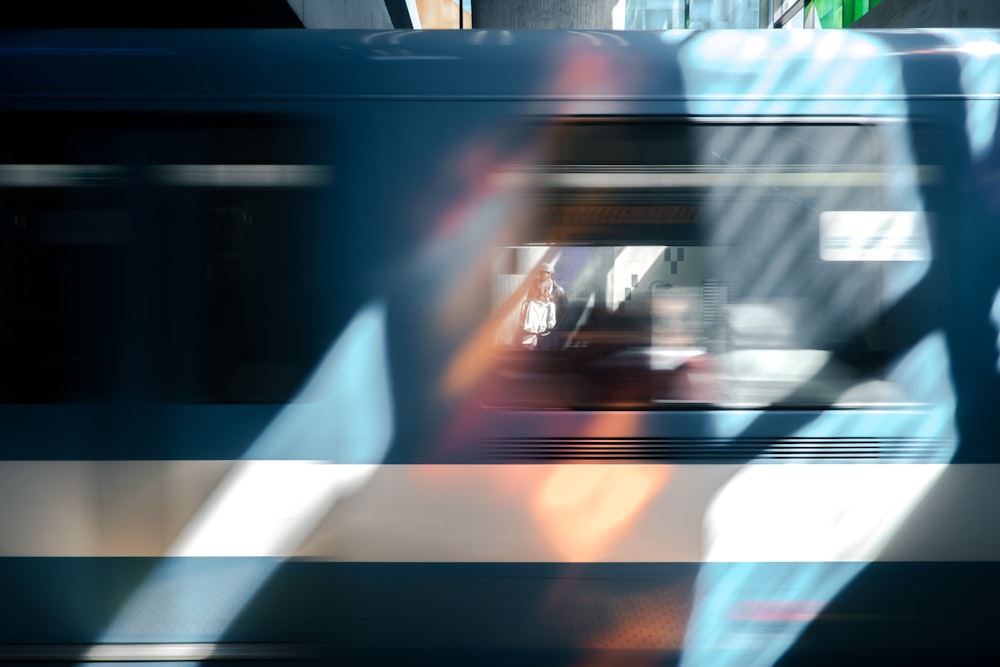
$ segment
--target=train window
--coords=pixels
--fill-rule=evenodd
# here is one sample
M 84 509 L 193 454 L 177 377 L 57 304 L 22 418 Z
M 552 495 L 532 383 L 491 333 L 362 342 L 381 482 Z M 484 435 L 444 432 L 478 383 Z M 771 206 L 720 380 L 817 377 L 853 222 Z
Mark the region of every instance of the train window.
M 587 120 L 562 123 L 546 129 L 550 151 L 546 164 L 506 175 L 520 187 L 530 182 L 535 220 L 524 244 L 498 248 L 494 268 L 494 306 L 502 315 L 495 341 L 502 360 L 484 395 L 486 404 L 515 407 L 839 406 L 907 404 L 905 390 L 885 381 L 892 361 L 929 313 L 896 313 L 894 303 L 925 274 L 933 257 L 930 228 L 934 217 L 920 205 L 937 175 L 932 165 L 915 165 L 908 131 L 900 125 L 821 122 L 671 123 Z
M 329 180 L 326 166 L 314 157 L 316 141 L 308 126 L 294 120 L 230 114 L 49 114 L 5 117 L 0 134 L 0 370 L 0 403 L 89 401 L 127 395 L 183 402 L 275 402 L 290 399 L 322 352 L 322 343 L 309 318 L 309 272 L 317 269 L 310 234 L 314 233 L 316 192 Z

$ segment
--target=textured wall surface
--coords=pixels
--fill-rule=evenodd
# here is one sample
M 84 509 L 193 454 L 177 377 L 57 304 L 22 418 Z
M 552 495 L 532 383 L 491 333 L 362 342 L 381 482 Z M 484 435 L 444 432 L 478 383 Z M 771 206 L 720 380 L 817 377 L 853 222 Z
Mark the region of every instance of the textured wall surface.
M 850 27 L 855 28 L 924 28 L 947 27 L 1000 27 L 1000 3 L 993 0 L 884 0 Z
M 473 28 L 505 29 L 587 29 L 608 30 L 612 29 L 612 11 L 616 0 L 546 0 L 542 2 L 535 0 L 472 0 Z

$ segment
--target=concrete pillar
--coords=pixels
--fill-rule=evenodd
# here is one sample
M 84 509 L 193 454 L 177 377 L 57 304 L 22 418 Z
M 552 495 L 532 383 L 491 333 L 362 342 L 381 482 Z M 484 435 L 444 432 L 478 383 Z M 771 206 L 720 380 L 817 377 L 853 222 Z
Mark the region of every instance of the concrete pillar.
M 612 11 L 618 0 L 546 0 L 542 3 L 538 0 L 472 0 L 472 19 L 474 28 L 495 29 L 550 29 L 613 30 Z

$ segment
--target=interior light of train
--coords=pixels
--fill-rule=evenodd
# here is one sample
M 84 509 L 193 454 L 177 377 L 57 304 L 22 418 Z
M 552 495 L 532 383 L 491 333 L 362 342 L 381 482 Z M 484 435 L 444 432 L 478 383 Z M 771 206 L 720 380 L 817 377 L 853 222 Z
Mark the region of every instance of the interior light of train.
M 161 165 L 155 169 L 154 179 L 161 184 L 173 186 L 244 187 L 316 187 L 328 184 L 332 179 L 332 169 L 323 165 L 284 164 L 178 164 L 176 165 Z
M 820 214 L 820 257 L 826 261 L 928 261 L 931 257 L 930 243 L 928 238 L 926 220 L 922 211 L 825 211 Z

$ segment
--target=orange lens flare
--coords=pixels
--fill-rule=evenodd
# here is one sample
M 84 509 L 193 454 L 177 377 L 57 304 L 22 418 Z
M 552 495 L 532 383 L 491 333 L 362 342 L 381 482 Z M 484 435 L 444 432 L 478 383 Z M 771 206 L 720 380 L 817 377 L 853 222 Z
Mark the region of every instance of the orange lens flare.
M 569 464 L 558 468 L 544 481 L 534 499 L 533 509 L 554 549 L 568 562 L 588 562 L 599 558 L 613 543 L 666 481 L 667 468 L 624 465 L 589 465 Z

